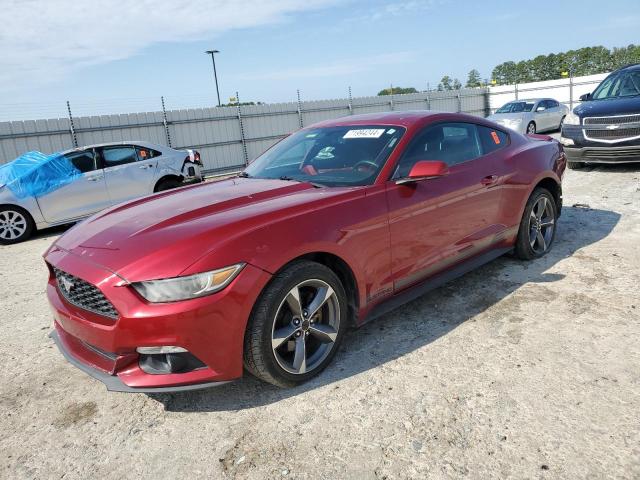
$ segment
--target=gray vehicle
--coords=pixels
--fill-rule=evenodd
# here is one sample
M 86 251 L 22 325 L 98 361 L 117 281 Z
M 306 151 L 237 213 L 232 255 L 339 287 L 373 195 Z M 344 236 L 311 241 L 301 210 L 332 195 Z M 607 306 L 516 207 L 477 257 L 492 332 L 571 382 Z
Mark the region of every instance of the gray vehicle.
M 188 184 L 202 181 L 200 154 L 193 150 L 178 150 L 141 141 L 98 144 L 61 152 L 81 172 L 81 176 L 69 183 L 38 197 L 17 198 L 9 187 L 0 184 L 0 244 L 16 243 L 27 239 L 35 230 L 75 222 L 110 206 L 138 197 Z
M 523 134 L 532 134 L 560 129 L 566 115 L 568 114 L 569 110 L 566 106 L 551 98 L 538 98 L 540 99 L 516 100 L 508 103 L 496 110 L 496 112 L 488 117 L 492 121 Z

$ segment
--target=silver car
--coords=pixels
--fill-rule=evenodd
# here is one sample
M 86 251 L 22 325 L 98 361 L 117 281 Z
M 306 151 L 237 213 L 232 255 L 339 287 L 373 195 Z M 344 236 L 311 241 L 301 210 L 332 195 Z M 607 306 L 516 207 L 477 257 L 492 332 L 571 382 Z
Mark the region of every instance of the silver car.
M 7 185 L 0 185 L 0 244 L 16 243 L 27 239 L 35 230 L 62 224 L 72 223 L 110 206 L 135 198 L 187 184 L 203 181 L 199 152 L 192 150 L 176 150 L 168 147 L 140 141 L 98 144 L 61 152 L 81 174 L 71 182 L 40 196 L 27 196 L 19 199 Z
M 508 103 L 496 110 L 496 112 L 488 117 L 492 121 L 523 134 L 533 134 L 560 129 L 563 121 L 569 110 L 566 106 L 551 98 L 538 98 L 540 99 L 516 100 Z

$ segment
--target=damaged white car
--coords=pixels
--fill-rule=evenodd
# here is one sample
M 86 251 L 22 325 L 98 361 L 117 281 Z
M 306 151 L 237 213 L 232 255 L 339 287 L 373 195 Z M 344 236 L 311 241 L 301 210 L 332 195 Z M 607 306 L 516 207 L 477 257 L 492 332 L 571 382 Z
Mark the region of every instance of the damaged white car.
M 16 243 L 27 239 L 35 230 L 77 221 L 107 207 L 135 198 L 203 180 L 200 154 L 194 150 L 177 150 L 169 147 L 136 141 L 99 144 L 70 150 L 47 156 L 34 151 L 0 167 L 0 244 Z

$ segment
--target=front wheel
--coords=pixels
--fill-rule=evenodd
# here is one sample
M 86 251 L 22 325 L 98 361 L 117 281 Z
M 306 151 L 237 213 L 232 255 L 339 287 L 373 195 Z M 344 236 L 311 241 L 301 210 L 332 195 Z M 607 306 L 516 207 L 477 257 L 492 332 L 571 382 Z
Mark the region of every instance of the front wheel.
M 550 250 L 555 237 L 557 217 L 557 208 L 555 200 L 552 194 L 547 190 L 543 188 L 536 188 L 531 195 L 526 205 L 517 236 L 515 252 L 517 257 L 524 260 L 529 260 L 542 257 Z
M 347 303 L 345 291 L 338 277 L 326 266 L 310 261 L 301 261 L 292 264 L 274 277 L 254 306 L 245 335 L 244 350 L 244 365 L 249 372 L 264 381 L 283 387 L 292 387 L 317 375 L 328 365 L 338 349 L 347 324 Z
M 33 219 L 27 211 L 19 207 L 10 206 L 0 207 L 0 244 L 12 244 L 24 241 L 30 237 L 35 227 Z
M 559 124 L 559 125 L 558 129 L 561 133 L 562 129 L 566 116 L 562 116 L 562 117 Z
M 536 132 L 536 124 L 532 121 L 527 125 L 526 132 L 528 134 L 535 134 Z

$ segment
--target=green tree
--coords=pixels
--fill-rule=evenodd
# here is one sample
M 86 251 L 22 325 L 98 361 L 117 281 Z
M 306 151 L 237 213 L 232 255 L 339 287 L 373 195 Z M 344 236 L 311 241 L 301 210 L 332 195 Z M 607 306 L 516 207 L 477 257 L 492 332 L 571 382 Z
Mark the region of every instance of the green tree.
M 517 61 L 506 61 L 496 66 L 492 71 L 492 77 L 498 85 L 550 80 L 562 77 L 562 72 L 570 72 L 575 76 L 588 75 L 610 71 L 627 64 L 640 63 L 640 45 L 631 44 L 625 47 L 616 47 L 610 50 L 602 46 L 588 47 L 545 55 L 539 55 L 531 59 Z
M 462 85 L 460 81 L 456 78 L 453 82 L 453 89 L 456 90 L 460 90 L 462 87 Z
M 448 91 L 453 90 L 452 81 L 451 77 L 448 76 L 448 75 L 444 75 L 446 76 L 443 76 L 439 84 L 438 85 L 438 90 L 441 91 Z
M 468 74 L 468 76 L 465 87 L 470 88 L 474 88 L 479 87 L 483 84 L 482 83 L 481 77 L 479 71 L 476 69 L 472 69 Z
M 405 94 L 418 93 L 418 91 L 413 87 L 405 87 L 407 88 L 399 87 L 389 87 L 391 88 L 384 89 L 378 92 L 378 96 L 388 95 L 395 94 L 393 95 L 400 94 Z

